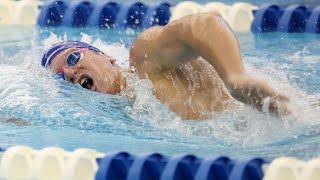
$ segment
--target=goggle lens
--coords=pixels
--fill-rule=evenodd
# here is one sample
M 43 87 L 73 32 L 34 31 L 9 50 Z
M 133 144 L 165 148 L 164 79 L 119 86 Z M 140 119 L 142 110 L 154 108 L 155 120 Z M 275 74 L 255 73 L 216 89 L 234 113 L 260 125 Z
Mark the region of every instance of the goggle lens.
M 78 63 L 81 58 L 81 54 L 83 54 L 79 51 L 74 51 L 76 52 L 71 53 L 68 57 L 66 61 L 68 66 L 71 67 L 69 66 L 73 66 Z

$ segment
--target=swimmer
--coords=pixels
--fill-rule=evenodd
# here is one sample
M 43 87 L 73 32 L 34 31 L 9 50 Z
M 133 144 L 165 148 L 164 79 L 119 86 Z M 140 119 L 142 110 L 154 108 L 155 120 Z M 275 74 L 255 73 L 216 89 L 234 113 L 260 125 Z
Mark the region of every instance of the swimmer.
M 174 21 L 163 27 L 152 27 L 141 33 L 130 49 L 130 65 L 139 78 L 151 80 L 153 93 L 159 100 L 184 119 L 204 119 L 214 112 L 223 112 L 230 104 L 231 99 L 235 99 L 262 111 L 266 109 L 271 113 L 277 116 L 286 115 L 290 113 L 287 107 L 288 98 L 278 93 L 265 82 L 257 79 L 246 74 L 239 46 L 239 42 L 230 28 L 220 15 L 213 13 L 200 13 L 194 15 L 190 15 L 178 20 Z M 128 88 L 126 74 L 131 71 L 121 68 L 115 63 L 116 59 L 104 53 L 95 47 L 86 43 L 74 41 L 68 41 L 56 44 L 44 53 L 42 60 L 42 65 L 61 78 L 72 83 L 79 84 L 83 87 L 93 91 L 111 94 L 118 94 Z

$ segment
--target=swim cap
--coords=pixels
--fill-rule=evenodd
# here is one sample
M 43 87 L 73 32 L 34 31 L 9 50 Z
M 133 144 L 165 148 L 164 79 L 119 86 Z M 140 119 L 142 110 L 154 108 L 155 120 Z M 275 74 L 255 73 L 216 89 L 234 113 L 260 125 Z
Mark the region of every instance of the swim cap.
M 82 42 L 78 41 L 64 41 L 55 44 L 45 52 L 43 56 L 41 61 L 41 65 L 47 68 L 49 67 L 55 57 L 63 51 L 70 48 L 87 48 L 94 51 L 104 54 L 102 51 L 95 47 L 87 43 Z

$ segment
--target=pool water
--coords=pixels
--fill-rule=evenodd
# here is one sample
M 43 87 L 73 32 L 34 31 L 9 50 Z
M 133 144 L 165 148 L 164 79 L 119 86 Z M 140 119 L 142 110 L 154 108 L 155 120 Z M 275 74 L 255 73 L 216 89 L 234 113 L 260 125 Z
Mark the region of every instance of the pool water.
M 150 82 L 146 80 L 138 80 L 135 76 L 130 77 L 130 83 L 137 97 L 135 101 L 131 102 L 126 98 L 120 95 L 114 96 L 87 91 L 79 86 L 55 80 L 52 74 L 40 66 L 40 61 L 42 54 L 52 43 L 67 39 L 80 40 L 91 43 L 118 59 L 117 63 L 123 67 L 128 67 L 128 55 L 130 45 L 138 35 L 138 31 L 131 30 L 121 31 L 117 30 L 81 29 L 74 29 L 62 28 L 41 30 L 37 28 L 27 28 L 2 26 L 0 32 L 0 146 L 5 148 L 15 145 L 27 145 L 37 149 L 49 146 L 57 146 L 70 150 L 82 147 L 92 148 L 104 152 L 123 150 L 133 153 L 158 152 L 168 155 L 183 153 L 192 153 L 202 157 L 206 156 L 225 155 L 233 157 L 262 156 L 270 159 L 279 156 L 293 156 L 304 159 L 312 158 L 320 155 L 320 45 L 320 36 L 309 34 L 285 34 L 277 33 L 254 35 L 250 33 L 244 34 L 236 34 L 239 38 L 248 73 L 258 78 L 264 79 L 276 89 L 290 97 L 291 101 L 290 106 L 294 113 L 291 116 L 279 119 L 243 105 L 239 109 L 228 110 L 220 114 L 213 114 L 210 119 L 202 121 L 183 121 L 152 95 Z

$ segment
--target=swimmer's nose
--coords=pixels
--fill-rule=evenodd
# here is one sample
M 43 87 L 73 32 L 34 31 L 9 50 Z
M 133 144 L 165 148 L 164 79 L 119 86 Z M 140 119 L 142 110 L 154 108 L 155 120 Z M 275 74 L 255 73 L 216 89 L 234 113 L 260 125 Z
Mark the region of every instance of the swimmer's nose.
M 66 80 L 71 81 L 73 83 L 75 81 L 76 75 L 76 70 L 75 70 L 71 68 L 64 68 L 63 70 Z

